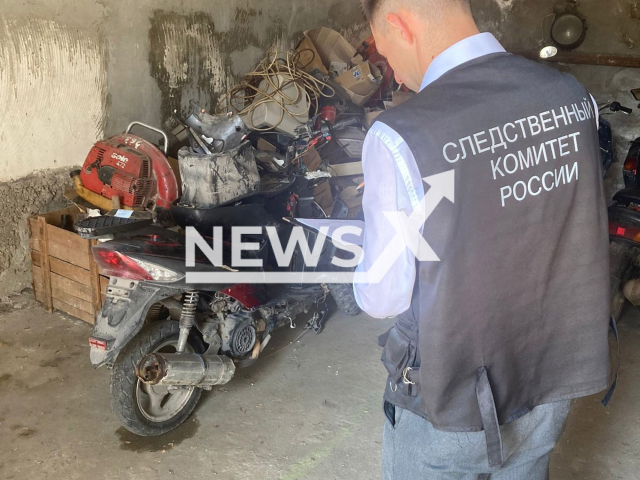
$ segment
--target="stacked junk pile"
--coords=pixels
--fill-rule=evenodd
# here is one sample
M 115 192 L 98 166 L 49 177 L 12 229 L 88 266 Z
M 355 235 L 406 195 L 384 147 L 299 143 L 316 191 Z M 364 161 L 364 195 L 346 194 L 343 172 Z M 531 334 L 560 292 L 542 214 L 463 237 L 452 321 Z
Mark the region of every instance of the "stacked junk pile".
M 169 133 L 139 122 L 133 122 L 124 133 L 95 143 L 81 170 L 72 172 L 75 193 L 66 196 L 84 210 L 89 205 L 106 213 L 98 220 L 78 222 L 75 230 L 86 238 L 101 237 L 141 223 L 180 227 L 193 226 L 211 233 L 207 210 L 230 205 L 240 206 L 255 195 L 272 195 L 291 181 L 305 179 L 296 183 L 296 202 L 303 212 L 290 211 L 291 216 L 357 218 L 361 215 L 362 181 L 362 148 L 366 132 L 377 115 L 409 98 L 412 93 L 399 90 L 393 79 L 393 71 L 377 52 L 372 36 L 356 49 L 336 31 L 324 27 L 306 32 L 296 49 L 288 52 L 270 51 L 267 57 L 222 98 L 215 112 L 209 114 L 193 101 L 187 119 L 177 119 L 180 126 Z M 158 138 L 155 144 L 144 138 Z
M 209 113 L 195 103 L 171 133 L 134 121 L 124 133 L 95 143 L 80 170 L 71 173 L 74 185 L 65 194 L 76 206 L 30 220 L 35 296 L 47 305 L 72 313 L 82 310 L 96 323 L 90 343 L 92 365 L 112 367 L 112 408 L 125 427 L 139 435 L 157 435 L 173 429 L 188 417 L 198 400 L 201 390 L 230 381 L 236 369 L 255 362 L 276 329 L 293 325 L 297 315 L 309 313 L 305 329 L 321 331 L 328 309 L 326 301 L 331 297 L 342 312 L 352 315 L 359 312 L 350 284 L 323 282 L 325 272 L 345 271 L 331 260 L 353 258 L 353 254 L 324 241 L 315 265 L 303 261 L 316 244 L 317 230 L 307 229 L 285 267 L 277 258 L 273 244 L 290 245 L 297 219 L 339 219 L 362 220 L 362 149 L 366 131 L 378 114 L 411 96 L 397 87 L 392 71 L 369 38 L 357 49 L 332 29 L 321 28 L 306 32 L 296 49 L 285 53 L 273 51 L 222 98 L 216 111 Z M 186 283 L 190 273 L 273 273 L 314 274 L 317 282 L 280 283 L 239 281 Z M 241 239 L 253 246 L 241 252 L 247 268 L 239 267 L 229 247 L 232 226 L 255 227 Z M 185 262 L 190 227 L 203 237 L 192 262 Z M 212 231 L 222 232 L 221 261 L 212 262 Z M 63 247 L 74 244 L 78 251 Z

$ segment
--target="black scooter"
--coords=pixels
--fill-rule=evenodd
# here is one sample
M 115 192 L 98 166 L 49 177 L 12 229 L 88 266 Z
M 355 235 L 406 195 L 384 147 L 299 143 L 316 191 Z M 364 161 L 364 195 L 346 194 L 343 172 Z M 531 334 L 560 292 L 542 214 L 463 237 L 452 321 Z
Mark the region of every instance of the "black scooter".
M 296 316 L 307 312 L 312 315 L 305 328 L 320 332 L 327 314 L 326 299 L 330 295 L 344 314 L 354 315 L 360 312 L 350 285 L 318 283 L 284 284 L 191 284 L 186 280 L 189 273 L 224 273 L 234 269 L 228 242 L 233 227 L 273 227 L 282 246 L 287 245 L 294 225 L 284 219 L 327 217 L 325 213 L 315 201 L 304 169 L 299 161 L 311 142 L 330 142 L 331 127 L 321 124 L 321 129 L 308 128 L 290 147 L 286 160 L 287 167 L 275 173 L 263 172 L 261 176 L 261 190 L 216 208 L 185 207 L 176 202 L 171 209 L 172 216 L 180 228 L 194 227 L 202 237 L 210 237 L 214 227 L 221 227 L 223 234 L 223 264 L 230 267 L 214 266 L 200 249 L 196 248 L 194 266 L 186 265 L 188 243 L 184 233 L 142 222 L 140 228 L 109 231 L 109 224 L 116 222 L 111 216 L 89 221 L 94 232 L 110 233 L 114 238 L 93 248 L 93 255 L 102 273 L 111 276 L 104 305 L 98 316 L 90 345 L 90 359 L 95 368 L 106 366 L 112 369 L 110 392 L 112 410 L 125 428 L 141 436 L 161 435 L 177 427 L 189 417 L 199 400 L 202 391 L 229 382 L 237 369 L 254 363 L 276 330 L 284 326 L 294 327 Z M 260 276 L 262 271 L 309 272 L 311 268 L 304 265 L 298 246 L 291 266 L 281 267 L 274 260 L 274 252 L 269 246 L 275 239 L 263 233 L 243 236 L 243 242 L 258 244 L 258 250 L 246 250 L 241 258 L 259 260 L 263 266 L 250 271 Z M 331 260 L 336 256 L 346 258 L 331 243 L 325 242 L 316 272 L 332 272 Z M 317 236 L 308 231 L 306 241 L 313 251 Z M 345 204 L 332 209 L 340 215 L 349 208 Z M 334 130 L 353 122 L 346 121 L 333 126 Z
M 610 244 L 611 308 L 612 315 L 616 320 L 620 318 L 627 300 L 636 305 L 640 304 L 640 290 L 636 291 L 640 283 L 640 271 L 635 260 L 640 252 L 640 178 L 638 174 L 638 165 L 640 154 L 640 137 L 632 141 L 623 168 L 623 175 L 625 187 L 614 195 L 612 205 L 608 208 Z M 622 112 L 630 115 L 634 110 L 623 106 L 616 102 L 612 102 L 609 106 L 613 112 Z M 601 148 L 603 148 L 601 131 Z

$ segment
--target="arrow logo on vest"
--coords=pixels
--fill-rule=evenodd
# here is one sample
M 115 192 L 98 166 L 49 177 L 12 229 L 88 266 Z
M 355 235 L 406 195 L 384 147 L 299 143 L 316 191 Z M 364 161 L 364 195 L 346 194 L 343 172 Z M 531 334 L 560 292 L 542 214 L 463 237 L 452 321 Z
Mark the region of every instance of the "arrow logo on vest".
M 368 271 L 344 272 L 257 272 L 253 271 L 213 272 L 187 272 L 186 281 L 190 283 L 308 283 L 380 283 L 400 256 L 404 254 L 408 248 L 420 262 L 440 262 L 439 258 L 423 237 L 422 230 L 426 221 L 445 198 L 454 204 L 455 190 L 455 171 L 451 170 L 440 174 L 423 178 L 429 189 L 410 215 L 403 212 L 384 212 L 385 216 L 395 229 L 396 234 Z M 318 237 L 323 243 L 327 232 L 327 227 L 322 227 L 325 231 L 320 230 Z M 341 227 L 359 230 L 358 236 L 362 234 L 361 227 Z M 201 240 L 213 255 L 213 251 L 200 235 Z M 196 242 L 192 240 L 192 255 L 195 250 Z M 215 259 L 209 258 L 215 266 Z M 355 260 L 360 260 L 359 255 Z M 336 245 L 340 245 L 339 240 Z
M 430 262 L 437 262 L 441 260 L 422 236 L 422 229 L 426 221 L 443 199 L 447 198 L 450 202 L 455 203 L 455 169 L 443 173 L 423 178 L 424 182 L 431 187 L 409 217 L 403 212 L 383 212 L 396 231 L 396 235 L 373 265 L 369 271 L 363 272 L 367 277 L 367 283 L 379 283 L 384 277 L 395 262 L 404 252 L 403 245 L 411 251 L 419 261 Z M 359 277 L 361 273 L 357 272 L 355 277 Z

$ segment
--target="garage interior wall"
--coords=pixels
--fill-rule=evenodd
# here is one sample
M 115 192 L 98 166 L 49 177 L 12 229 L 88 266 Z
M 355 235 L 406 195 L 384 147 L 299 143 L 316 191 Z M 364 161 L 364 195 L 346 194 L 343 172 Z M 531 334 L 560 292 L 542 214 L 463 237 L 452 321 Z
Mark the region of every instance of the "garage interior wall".
M 120 0 L 38 0 L 27 2 L 8 0 L 0 13 L 0 224 L 0 297 L 20 290 L 30 284 L 27 218 L 33 212 L 47 212 L 63 205 L 62 192 L 70 182 L 68 172 L 82 163 L 95 140 L 123 131 L 134 119 L 164 128 L 171 124 L 173 112 L 184 113 L 191 98 L 209 109 L 223 93 L 254 66 L 274 43 L 283 49 L 294 46 L 304 30 L 320 26 L 333 27 L 355 43 L 368 35 L 357 0 L 335 0 L 324 2 L 304 0 L 139 0 L 135 2 Z M 493 32 L 510 51 L 536 51 L 544 41 L 543 24 L 553 10 L 554 0 L 472 0 L 474 11 L 482 30 Z M 581 0 L 579 9 L 588 19 L 589 31 L 581 52 L 638 55 L 640 48 L 640 2 L 629 0 Z M 618 100 L 629 106 L 635 106 L 628 90 L 640 87 L 640 70 L 585 66 L 557 66 L 576 75 L 589 88 L 598 101 Z M 638 117 L 610 116 L 617 139 L 617 167 L 610 172 L 611 191 L 621 182 L 620 164 L 624 160 L 629 140 L 640 134 Z
M 124 131 L 131 121 L 137 120 L 156 126 L 169 124 L 174 110 L 186 111 L 190 99 L 198 100 L 205 109 L 215 105 L 217 98 L 260 61 L 273 44 L 283 49 L 294 47 L 304 30 L 324 25 L 338 30 L 351 40 L 357 41 L 366 35 L 367 27 L 357 1 L 267 0 L 191 0 L 187 2 L 172 0 L 39 0 L 26 2 L 7 0 L 0 14 L 0 199 L 0 297 L 30 286 L 30 262 L 26 219 L 32 213 L 49 211 L 63 206 L 62 192 L 70 182 L 69 171 L 82 164 L 93 143 L 98 139 Z

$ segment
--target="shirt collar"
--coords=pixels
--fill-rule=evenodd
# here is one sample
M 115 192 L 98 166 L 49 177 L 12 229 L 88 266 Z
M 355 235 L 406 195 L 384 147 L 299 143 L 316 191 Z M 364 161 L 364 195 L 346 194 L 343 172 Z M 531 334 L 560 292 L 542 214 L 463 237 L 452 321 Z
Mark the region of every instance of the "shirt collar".
M 491 33 L 485 32 L 466 38 L 450 47 L 435 58 L 429 66 L 422 82 L 421 89 L 422 90 L 448 72 L 453 69 L 467 62 L 483 56 L 495 53 L 502 53 L 506 51 Z

